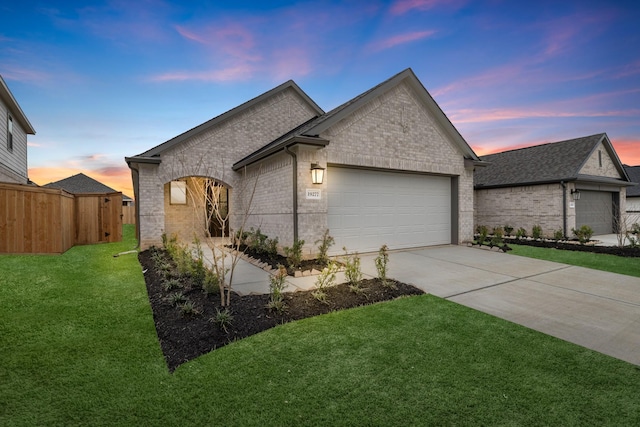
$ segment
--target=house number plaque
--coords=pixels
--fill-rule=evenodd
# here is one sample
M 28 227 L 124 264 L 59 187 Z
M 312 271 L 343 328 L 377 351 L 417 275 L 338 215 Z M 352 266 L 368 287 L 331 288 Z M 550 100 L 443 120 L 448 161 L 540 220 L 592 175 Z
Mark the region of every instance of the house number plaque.
M 320 200 L 321 198 L 321 190 L 317 189 L 306 189 L 306 199 L 311 199 Z

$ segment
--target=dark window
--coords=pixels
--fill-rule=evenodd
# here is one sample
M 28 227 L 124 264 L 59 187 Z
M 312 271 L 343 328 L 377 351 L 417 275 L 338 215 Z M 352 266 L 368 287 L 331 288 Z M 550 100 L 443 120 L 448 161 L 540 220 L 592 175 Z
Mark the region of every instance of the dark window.
M 598 152 L 599 163 L 599 167 L 602 167 L 602 154 L 600 149 Z
M 9 151 L 13 151 L 13 120 L 10 114 L 8 114 L 7 127 L 7 147 Z

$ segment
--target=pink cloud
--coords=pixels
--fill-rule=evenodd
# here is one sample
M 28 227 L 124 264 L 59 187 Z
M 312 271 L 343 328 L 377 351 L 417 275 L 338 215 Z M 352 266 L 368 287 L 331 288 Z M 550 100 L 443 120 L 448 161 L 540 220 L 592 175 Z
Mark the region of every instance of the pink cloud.
M 437 32 L 434 30 L 428 30 L 426 31 L 419 31 L 397 35 L 389 38 L 372 43 L 369 48 L 375 51 L 385 50 L 399 45 L 409 43 L 429 37 Z
M 150 80 L 156 82 L 185 81 L 194 80 L 208 82 L 220 82 L 239 81 L 246 80 L 252 77 L 256 71 L 256 68 L 246 64 L 241 64 L 234 67 L 203 71 L 182 71 L 170 72 L 153 76 L 152 76 Z
M 632 166 L 640 165 L 640 139 L 626 138 L 622 138 L 618 139 L 612 139 L 612 143 L 622 163 Z
M 466 3 L 466 0 L 398 0 L 392 4 L 390 8 L 390 13 L 393 15 L 403 15 L 410 11 L 415 10 L 424 11 L 429 10 L 438 6 L 445 6 L 457 8 Z
M 640 115 L 640 110 L 632 109 L 628 110 L 588 111 L 574 111 L 559 109 L 548 108 L 546 109 L 538 107 L 538 109 L 534 108 L 492 109 L 467 109 L 459 110 L 449 113 L 450 120 L 456 124 L 469 123 L 494 122 L 508 120 L 539 118 L 562 118 L 583 117 L 587 118 L 604 117 L 635 117 Z

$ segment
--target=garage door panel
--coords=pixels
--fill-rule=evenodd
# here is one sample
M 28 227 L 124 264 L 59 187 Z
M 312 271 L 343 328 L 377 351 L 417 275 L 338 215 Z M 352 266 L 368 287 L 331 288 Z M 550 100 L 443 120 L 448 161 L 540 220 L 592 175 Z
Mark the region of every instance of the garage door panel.
M 577 227 L 584 225 L 590 226 L 593 230 L 595 234 L 608 234 L 613 233 L 613 204 L 612 193 L 608 192 L 589 191 L 581 190 L 580 195 L 580 199 L 576 201 L 576 223 Z
M 451 201 L 450 196 L 451 178 L 338 168 L 330 168 L 327 175 L 328 191 L 328 219 L 330 231 L 336 241 L 335 252 L 341 252 L 343 246 L 352 251 L 377 251 L 382 244 L 386 244 L 391 248 L 405 248 L 450 243 L 451 229 Z

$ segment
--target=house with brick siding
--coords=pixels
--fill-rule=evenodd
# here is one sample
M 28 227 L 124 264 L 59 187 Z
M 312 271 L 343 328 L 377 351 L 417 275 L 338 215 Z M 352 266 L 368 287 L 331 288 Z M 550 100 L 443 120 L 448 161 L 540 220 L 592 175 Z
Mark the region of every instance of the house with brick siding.
M 22 110 L 3 79 L 0 75 L 0 182 L 23 184 L 29 184 L 28 174 L 27 155 L 27 135 L 35 135 L 35 130 Z
M 624 165 L 625 171 L 631 182 L 636 185 L 627 188 L 626 195 L 626 201 L 627 227 L 630 228 L 633 224 L 638 223 L 640 224 L 640 166 L 630 166 Z
M 177 235 L 182 241 L 192 241 L 194 235 L 226 236 L 238 229 L 260 228 L 262 233 L 279 240 L 280 246 L 291 246 L 295 240 L 305 240 L 304 255 L 313 256 L 324 231 L 328 228 L 335 241 L 334 249 L 364 252 L 377 251 L 383 243 L 393 249 L 457 243 L 472 239 L 474 223 L 473 170 L 482 162 L 438 106 L 411 69 L 407 69 L 328 112 L 323 111 L 294 81 L 289 81 L 231 110 L 140 154 L 125 159 L 131 169 L 137 209 L 139 242 L 142 248 L 161 244 L 162 235 Z M 201 190 L 204 183 L 212 183 L 217 209 L 230 216 L 229 224 L 209 217 Z M 321 182 L 312 181 L 312 169 L 325 173 Z
M 534 225 L 541 226 L 544 235 L 551 237 L 559 229 L 566 236 L 572 237 L 572 229 L 587 225 L 591 227 L 596 235 L 614 233 L 624 216 L 627 188 L 632 185 L 607 135 L 603 133 L 594 135 L 497 153 L 481 157 L 489 165 L 475 170 L 475 224 L 491 228 L 509 225 L 516 229 L 523 227 L 530 235 Z

